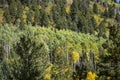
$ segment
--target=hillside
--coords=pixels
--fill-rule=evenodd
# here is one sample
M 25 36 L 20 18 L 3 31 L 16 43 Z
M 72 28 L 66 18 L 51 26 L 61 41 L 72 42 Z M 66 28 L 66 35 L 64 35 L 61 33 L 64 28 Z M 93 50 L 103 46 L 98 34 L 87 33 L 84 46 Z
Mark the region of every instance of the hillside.
M 10 70 L 12 72 L 9 74 L 4 74 L 4 76 L 1 75 L 0 77 L 2 78 L 6 76 L 7 78 L 8 76 L 11 77 L 13 79 L 20 79 L 24 78 L 26 80 L 28 76 L 25 74 L 19 78 L 17 76 L 22 75 L 18 72 L 25 68 L 28 69 L 29 73 L 27 74 L 32 75 L 33 79 L 34 77 L 38 77 L 39 80 L 43 79 L 43 77 L 48 78 L 46 79 L 51 78 L 48 80 L 61 79 L 72 79 L 72 75 L 71 72 L 73 72 L 75 67 L 72 66 L 79 60 L 79 56 L 81 58 L 80 64 L 84 66 L 91 66 L 90 68 L 92 68 L 89 70 L 96 68 L 92 66 L 96 66 L 98 65 L 95 65 L 99 63 L 100 52 L 99 49 L 105 41 L 103 38 L 98 38 L 93 35 L 86 34 L 73 32 L 68 30 L 59 30 L 48 28 L 43 28 L 37 27 L 35 28 L 29 25 L 22 31 L 19 30 L 13 27 L 11 27 L 7 25 L 3 26 L 0 26 L 0 29 L 2 33 L 2 35 L 0 35 L 0 40 L 3 45 L 0 45 L 1 49 L 3 47 L 1 46 L 6 46 L 5 51 L 1 51 L 7 53 L 1 56 L 6 56 L 5 60 L 7 61 L 6 63 L 9 67 L 5 70 L 8 71 Z M 40 70 L 36 70 L 36 72 L 39 71 L 46 75 L 44 75 L 38 74 L 40 75 L 34 75 L 31 73 L 33 68 L 39 69 L 40 68 Z M 24 60 L 26 62 L 26 58 L 30 64 L 25 64 L 24 65 Z M 87 63 L 84 64 L 85 65 L 81 64 L 82 61 L 84 63 L 84 60 L 87 60 Z M 13 71 L 12 68 L 16 68 L 17 73 L 14 73 L 14 69 Z M 46 71 L 48 68 L 52 68 L 51 70 L 46 72 Z M 87 64 L 92 61 L 93 63 L 91 64 Z M 94 54 L 95 56 L 91 56 L 89 55 Z M 95 59 L 93 61 L 91 58 L 92 57 Z M 37 62 L 31 62 L 34 61 L 37 60 Z M 39 67 L 34 67 L 38 65 Z M 8 43 L 9 44 L 4 44 L 4 43 Z M 2 67 L 3 69 L 6 67 Z M 25 71 L 24 69 L 24 73 L 26 73 Z M 78 62 L 76 65 L 79 64 Z M 3 59 L 2 57 L 0 58 Z M 29 69 L 30 66 L 30 71 Z M 61 74 L 62 76 L 59 75 Z
M 120 3 L 115 0 L 0 0 L 0 80 L 120 80 L 120 23 Z
M 62 29 L 68 29 L 79 32 L 94 34 L 100 36 L 105 37 L 109 35 L 108 28 L 110 26 L 116 25 L 119 24 L 120 20 L 119 21 L 120 15 L 120 4 L 112 0 L 83 0 L 85 1 L 80 0 L 74 1 L 75 0 L 59 1 L 52 1 L 50 0 L 46 1 L 41 1 L 37 0 L 32 2 L 33 1 L 28 0 L 28 2 L 24 1 L 25 0 L 21 1 L 13 0 L 12 1 L 8 1 L 4 2 L 4 1 L 0 3 L 5 5 L 2 6 L 4 7 L 0 9 L 0 23 L 8 23 L 16 25 L 32 24 L 33 26 L 37 25 L 42 26 L 47 26 L 45 27 L 52 26 L 53 28 Z M 100 28 L 104 29 L 103 30 L 101 35 L 101 33 Z M 7 5 L 5 4 L 8 3 Z M 16 6 L 19 5 L 21 6 Z M 100 27 L 103 26 L 105 27 Z M 4 15 L 3 13 L 4 11 Z

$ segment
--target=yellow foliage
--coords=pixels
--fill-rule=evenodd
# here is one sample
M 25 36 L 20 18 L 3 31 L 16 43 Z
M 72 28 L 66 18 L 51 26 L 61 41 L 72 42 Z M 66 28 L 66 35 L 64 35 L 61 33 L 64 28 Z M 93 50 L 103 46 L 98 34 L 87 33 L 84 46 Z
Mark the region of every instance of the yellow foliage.
M 87 78 L 84 80 L 96 80 L 97 76 L 96 74 L 90 71 L 87 73 Z
M 44 79 L 45 80 L 51 80 L 51 74 L 45 74 Z
M 63 54 L 64 52 L 61 47 L 59 47 L 56 49 L 56 53 L 59 55 Z
M 66 13 L 69 14 L 70 12 L 70 6 L 67 6 L 66 9 Z
M 46 11 L 47 15 L 50 15 L 51 14 L 52 6 L 53 8 L 53 3 L 49 2 L 47 7 L 45 9 L 45 13 Z
M 44 71 L 46 72 L 50 72 L 52 68 L 52 64 Z
M 34 16 L 32 16 L 32 22 L 36 21 L 34 20 Z
M 27 17 L 24 13 L 24 15 L 22 15 L 23 21 L 26 22 Z
M 97 23 L 97 25 L 101 25 L 100 24 L 103 20 L 103 18 L 99 15 L 95 15 L 94 13 L 94 17 Z
M 72 60 L 75 64 L 79 59 L 79 53 L 77 52 L 73 52 L 72 55 Z
M 59 72 L 60 71 L 56 70 L 53 72 L 57 75 Z
M 61 70 L 63 73 L 67 72 L 68 70 L 68 68 L 65 68 Z
M 4 22 L 3 21 L 3 15 L 4 11 L 1 9 L 0 10 L 0 23 Z
M 52 67 L 52 63 L 45 71 L 44 80 L 51 80 L 51 74 L 50 74 Z
M 90 61 L 90 57 L 88 52 L 87 51 L 86 56 L 88 61 Z
M 73 2 L 73 0 L 67 0 L 67 4 L 72 4 Z
M 109 76 L 108 75 L 107 80 L 111 80 L 111 77 Z

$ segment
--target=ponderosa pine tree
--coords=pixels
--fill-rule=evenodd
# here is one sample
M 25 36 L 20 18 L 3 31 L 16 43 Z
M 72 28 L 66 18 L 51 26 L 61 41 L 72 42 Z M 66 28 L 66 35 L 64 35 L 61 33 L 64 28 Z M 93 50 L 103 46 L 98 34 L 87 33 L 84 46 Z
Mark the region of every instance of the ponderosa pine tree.
M 103 13 L 103 16 L 108 17 L 109 17 L 109 14 L 107 9 L 105 9 Z
M 103 20 L 100 24 L 98 28 L 99 32 L 98 30 L 98 37 L 104 37 L 105 38 L 106 37 L 105 32 L 105 20 Z
M 32 19 L 33 15 L 32 11 L 29 11 L 27 14 L 27 24 L 32 23 Z
M 110 18 L 113 18 L 115 16 L 115 12 L 114 9 L 115 5 L 111 6 L 109 6 L 108 9 L 108 14 Z
M 4 22 L 7 23 L 11 23 L 12 19 L 10 14 L 9 9 L 6 9 L 3 15 L 4 17 Z
M 120 44 L 119 46 L 120 42 L 120 26 L 118 25 L 113 25 L 115 26 L 110 26 L 109 28 L 110 32 L 109 36 L 109 40 L 108 40 L 103 44 L 103 48 L 107 49 L 109 51 L 107 52 L 111 54 L 109 55 L 108 55 L 100 59 L 105 59 L 103 60 L 109 59 L 109 61 L 106 62 L 109 63 L 110 65 L 111 66 L 107 67 L 109 69 L 105 71 L 108 72 L 104 75 L 108 76 L 109 73 L 109 76 L 113 76 L 110 78 L 113 80 L 119 80 L 120 79 L 119 74 L 120 76 L 120 63 L 119 65 L 120 61 Z M 105 62 L 107 61 L 103 61 L 104 65 L 107 63 Z
M 32 2 L 31 8 L 34 12 L 38 7 L 37 2 L 37 0 L 32 0 L 31 4 Z
M 37 9 L 39 8 L 35 9 L 34 19 L 34 21 L 35 19 L 34 24 L 37 25 L 39 24 L 40 26 L 40 17 L 41 17 L 39 9 Z
M 117 13 L 115 18 L 119 24 L 120 21 L 120 14 L 118 13 Z
M 16 4 L 20 6 L 17 6 L 17 10 L 16 14 L 17 12 L 16 19 L 18 19 L 22 18 L 23 11 L 23 7 L 20 1 L 18 0 L 17 0 Z
M 79 1 L 78 3 L 79 0 L 73 0 L 73 2 L 70 9 L 71 9 L 71 14 L 70 12 L 72 20 L 73 21 L 77 23 L 78 21 L 78 15 L 77 15 L 79 11 L 78 9 L 78 5 Z
M 42 8 L 40 12 L 41 17 L 40 18 L 40 25 L 46 27 L 48 27 L 49 23 L 49 19 L 47 14 L 43 8 Z
M 73 30 L 78 31 L 78 28 L 80 28 L 80 26 L 79 25 L 81 25 L 81 23 L 80 22 L 78 22 L 79 17 L 78 17 L 79 9 L 78 9 L 78 3 L 80 3 L 78 2 L 79 0 L 73 0 L 73 2 L 72 5 L 70 7 L 71 10 L 70 11 L 71 20 L 74 27 Z M 79 27 L 78 26 L 79 26 Z
M 93 6 L 93 12 L 96 14 L 98 14 L 99 10 L 98 12 L 98 7 L 96 3 L 94 3 Z
M 15 0 L 11 0 L 11 2 L 9 6 L 9 10 L 12 20 L 13 23 L 15 19 L 17 14 L 17 5 Z

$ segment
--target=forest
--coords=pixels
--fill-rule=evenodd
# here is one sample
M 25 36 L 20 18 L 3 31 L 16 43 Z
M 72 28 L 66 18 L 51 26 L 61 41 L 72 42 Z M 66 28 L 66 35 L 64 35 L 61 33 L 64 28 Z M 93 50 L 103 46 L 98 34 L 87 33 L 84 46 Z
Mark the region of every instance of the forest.
M 120 80 L 120 23 L 120 0 L 0 0 L 0 80 Z

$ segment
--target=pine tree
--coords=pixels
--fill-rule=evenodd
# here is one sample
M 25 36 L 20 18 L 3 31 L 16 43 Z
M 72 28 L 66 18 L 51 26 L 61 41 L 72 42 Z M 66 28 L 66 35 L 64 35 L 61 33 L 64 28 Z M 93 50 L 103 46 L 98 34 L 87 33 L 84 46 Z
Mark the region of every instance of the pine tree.
M 120 34 L 119 36 L 120 32 L 120 26 L 118 25 L 113 25 L 115 26 L 110 26 L 109 28 L 110 32 L 109 36 L 109 40 L 106 41 L 106 43 L 104 43 L 103 47 L 108 50 L 108 52 L 111 54 L 109 56 L 105 56 L 104 59 L 109 59 L 108 63 L 112 65 L 108 67 L 110 68 L 107 69 L 109 69 L 108 73 L 111 77 L 112 75 L 112 80 L 119 80 L 120 79 L 119 74 L 120 76 L 120 70 L 119 72 L 120 68 L 120 63 L 119 65 L 120 61 L 120 44 L 119 46 L 120 42 Z M 112 44 L 111 42 L 112 40 Z
M 112 5 L 114 6 L 109 6 L 108 9 L 108 13 L 110 18 L 113 18 L 115 16 L 114 7 L 116 6 Z
M 32 23 L 32 18 L 33 16 L 32 11 L 29 11 L 27 14 L 27 24 Z
M 107 9 L 106 8 L 103 14 L 104 15 L 102 16 L 109 17 L 109 14 Z
M 7 23 L 11 23 L 11 16 L 9 10 L 10 9 L 6 9 L 3 15 L 4 17 L 4 21 Z
M 91 20 L 92 25 L 94 29 L 95 32 L 97 29 L 97 25 L 96 21 L 94 17 L 92 17 Z
M 38 8 L 37 1 L 37 0 L 32 0 L 31 4 L 32 2 L 31 7 L 32 5 L 31 9 L 34 11 Z
M 94 3 L 93 6 L 93 12 L 96 14 L 98 14 L 98 7 L 96 3 Z
M 25 28 L 25 24 L 23 20 L 24 19 L 21 19 L 19 27 L 21 31 L 22 30 Z
M 103 20 L 100 24 L 98 28 L 99 32 L 98 33 L 98 37 L 102 37 L 106 38 L 105 31 L 105 20 Z
M 117 13 L 115 18 L 119 24 L 120 21 L 120 14 L 118 13 Z
M 17 14 L 16 11 L 17 13 L 17 8 L 16 1 L 15 0 L 11 0 L 9 7 L 10 14 L 12 18 L 13 22 Z
M 78 0 L 73 0 L 73 2 L 71 6 L 71 17 L 73 21 L 77 22 L 77 21 L 78 15 L 77 17 L 78 13 L 78 2 L 79 4 Z
M 35 22 L 34 20 L 35 25 L 40 24 L 40 17 L 41 17 L 39 9 L 37 8 L 35 11 L 35 16 L 34 14 Z
M 16 18 L 19 19 L 22 17 L 23 12 L 23 8 L 21 2 L 18 0 L 17 1 L 17 3 L 16 4 L 20 6 L 17 6 L 17 11 L 16 14 L 17 12 Z
M 49 23 L 49 19 L 48 16 L 43 8 L 42 8 L 40 12 L 41 16 L 40 21 L 40 25 L 43 26 L 48 27 Z

